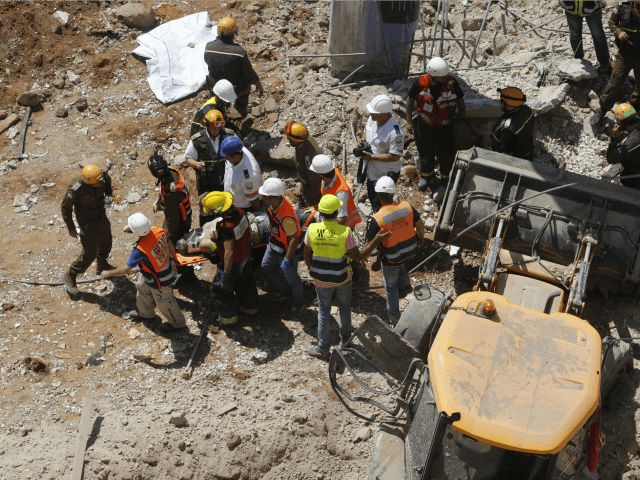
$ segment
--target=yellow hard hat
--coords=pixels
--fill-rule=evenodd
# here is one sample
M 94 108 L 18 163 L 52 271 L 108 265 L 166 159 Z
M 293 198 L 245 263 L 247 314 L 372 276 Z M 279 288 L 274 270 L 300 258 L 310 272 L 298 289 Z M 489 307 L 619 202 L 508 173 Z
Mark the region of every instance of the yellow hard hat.
M 288 139 L 295 143 L 304 141 L 308 138 L 309 134 L 307 128 L 303 125 L 294 121 L 290 121 L 285 127 L 284 132 Z
M 84 167 L 82 171 L 82 176 L 86 184 L 91 185 L 96 185 L 100 184 L 103 176 L 101 169 L 95 165 L 91 164 Z
M 217 31 L 218 35 L 224 36 L 233 35 L 238 32 L 237 26 L 235 20 L 229 17 L 224 17 L 218 22 L 217 27 Z
M 328 194 L 323 196 L 320 201 L 318 205 L 318 212 L 326 214 L 331 214 L 338 210 L 344 203 L 338 199 L 335 195 Z
M 636 111 L 633 106 L 627 103 L 623 103 L 618 105 L 614 112 L 616 121 L 619 122 L 626 120 L 631 117 L 633 117 L 636 115 Z
M 223 114 L 217 110 L 211 110 L 205 114 L 205 123 L 210 126 L 214 128 L 220 128 L 224 127 L 225 121 Z
M 231 207 L 233 198 L 232 194 L 228 192 L 224 192 L 214 191 L 206 195 L 201 201 L 204 213 L 208 215 L 211 211 L 216 214 L 223 213 Z
M 526 96 L 520 88 L 516 87 L 507 87 L 503 89 L 496 89 L 500 94 L 501 99 L 509 106 L 521 106 L 526 100 Z

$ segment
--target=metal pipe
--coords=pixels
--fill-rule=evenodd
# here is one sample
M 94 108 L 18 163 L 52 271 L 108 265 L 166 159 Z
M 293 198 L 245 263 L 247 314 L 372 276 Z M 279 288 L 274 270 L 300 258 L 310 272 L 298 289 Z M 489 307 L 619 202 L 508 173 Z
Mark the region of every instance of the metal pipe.
M 448 5 L 447 4 L 447 0 L 443 0 L 442 17 L 440 30 L 441 32 L 440 44 L 439 49 L 439 57 L 443 57 L 442 56 L 444 41 L 443 42 L 444 31 L 446 27 L 445 18 L 445 14 L 447 10 Z
M 541 27 L 540 25 L 536 24 L 511 10 L 506 6 L 498 2 L 497 4 L 507 12 L 514 16 L 514 17 L 522 20 L 526 23 L 535 27 L 539 27 L 543 30 L 566 34 L 570 33 L 569 31 L 547 28 L 549 27 Z
M 19 141 L 19 149 L 18 158 L 21 159 L 24 152 L 24 148 L 26 133 L 31 112 L 31 107 L 27 107 L 24 117 L 23 124 L 21 130 L 21 135 Z
M 423 49 L 423 71 L 426 71 L 426 42 L 422 41 Z M 423 41 L 425 38 L 424 26 L 423 19 L 422 10 L 420 13 L 420 24 L 422 36 Z
M 520 35 L 523 35 L 529 33 L 548 24 L 552 23 L 560 19 L 565 18 L 564 14 L 553 19 L 538 25 L 527 30 Z
M 433 52 L 435 44 L 435 38 L 437 34 L 438 25 L 439 21 L 439 17 L 441 6 L 441 4 L 442 0 L 439 0 L 438 3 L 437 11 L 435 17 L 434 27 L 432 29 L 432 35 L 433 39 L 430 52 L 430 57 L 433 57 Z
M 458 191 L 462 170 L 458 168 L 454 182 L 453 188 L 449 193 L 446 206 L 441 224 L 441 228 L 446 229 L 450 228 L 449 223 L 455 206 L 457 202 Z
M 470 60 L 468 67 L 470 68 L 472 64 L 472 63 L 475 59 L 477 47 L 478 47 L 481 37 L 482 34 L 485 27 L 489 12 L 492 4 L 492 0 L 489 0 L 484 19 L 475 44 Z

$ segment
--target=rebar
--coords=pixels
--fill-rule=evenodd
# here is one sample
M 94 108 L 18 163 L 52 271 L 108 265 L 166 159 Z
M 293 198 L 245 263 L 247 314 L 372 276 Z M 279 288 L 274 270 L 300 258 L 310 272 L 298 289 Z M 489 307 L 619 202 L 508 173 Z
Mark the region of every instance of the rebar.
M 548 24 L 552 23 L 560 19 L 565 18 L 564 14 L 550 20 L 531 28 L 530 29 L 523 32 L 522 35 L 529 33 Z
M 447 10 L 448 4 L 447 5 L 447 0 L 443 0 L 442 16 L 440 29 L 441 33 L 439 52 L 439 57 L 442 57 L 444 41 L 443 39 L 444 37 L 444 31 L 446 27 L 445 18 L 445 14 Z
M 440 10 L 441 8 L 441 4 L 442 0 L 439 0 L 437 9 L 435 17 L 434 27 L 432 29 L 432 39 L 433 39 L 430 52 L 430 56 L 432 59 L 435 43 L 435 39 L 437 35 L 437 31 L 438 27 Z
M 479 32 L 470 60 L 468 67 L 470 68 L 472 64 L 473 60 L 475 60 L 476 52 L 478 46 L 481 38 L 481 36 L 484 30 L 490 9 L 492 5 L 492 0 L 489 0 L 484 19 Z

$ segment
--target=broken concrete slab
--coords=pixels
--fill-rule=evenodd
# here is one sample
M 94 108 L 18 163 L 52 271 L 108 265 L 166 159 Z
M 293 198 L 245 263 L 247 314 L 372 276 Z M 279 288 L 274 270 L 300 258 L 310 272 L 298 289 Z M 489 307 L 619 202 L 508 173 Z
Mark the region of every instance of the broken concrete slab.
M 461 20 L 460 24 L 461 24 L 463 30 L 468 31 L 476 31 L 480 30 L 483 21 L 483 17 L 468 17 L 470 18 L 465 18 Z
M 570 85 L 566 83 L 555 86 L 546 86 L 540 89 L 537 98 L 531 103 L 531 107 L 537 115 L 540 115 L 549 112 L 561 104 L 564 100 L 570 87 Z
M 5 119 L 0 122 L 0 134 L 13 125 L 18 122 L 18 115 L 14 113 L 10 115 Z
M 116 15 L 119 21 L 132 28 L 143 29 L 150 29 L 154 27 L 156 13 L 154 9 L 141 3 L 131 2 L 116 8 Z
M 583 130 L 585 133 L 591 137 L 595 138 L 600 130 L 598 125 L 593 126 L 590 122 L 591 116 L 588 116 L 584 118 L 583 125 Z
M 329 61 L 328 57 L 305 57 L 299 58 L 292 58 L 291 61 L 294 64 L 305 64 L 310 68 L 317 71 L 319 69 L 328 67 Z M 292 54 L 310 55 L 329 54 L 328 44 L 312 44 L 308 43 L 300 46 L 293 51 Z
M 602 170 L 601 175 L 601 177 L 606 178 L 613 178 L 619 176 L 623 167 L 619 164 L 610 164 Z
M 288 143 L 285 137 L 281 136 L 273 136 L 269 135 L 257 141 L 253 148 L 254 153 L 263 161 L 274 164 L 288 167 L 295 168 L 295 160 L 294 149 Z
M 465 99 L 466 113 L 466 118 L 498 118 L 502 116 L 499 99 L 479 98 Z
M 593 79 L 598 76 L 597 71 L 593 65 L 587 59 L 573 59 L 557 63 L 557 69 L 562 75 L 563 79 L 570 81 L 579 81 Z

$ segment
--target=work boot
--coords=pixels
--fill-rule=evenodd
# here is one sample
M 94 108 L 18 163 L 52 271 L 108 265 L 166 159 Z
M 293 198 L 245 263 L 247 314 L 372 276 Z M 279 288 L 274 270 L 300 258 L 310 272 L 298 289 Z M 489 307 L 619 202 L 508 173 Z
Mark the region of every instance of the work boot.
M 404 298 L 408 295 L 412 293 L 413 293 L 413 287 L 410 285 L 404 287 L 399 290 L 399 298 Z
M 116 267 L 112 265 L 107 262 L 104 263 L 96 267 L 96 275 L 99 276 L 101 275 L 102 271 L 108 271 L 116 269 Z
M 421 176 L 420 181 L 419 179 L 418 187 L 419 191 L 424 192 L 427 190 L 428 186 L 428 178 L 430 177 Z
M 433 194 L 434 193 L 442 186 L 442 182 L 440 178 L 434 173 L 434 174 L 428 177 L 427 178 L 427 185 Z
M 254 118 L 247 118 L 242 122 L 240 132 L 241 136 L 246 136 L 249 132 L 249 130 L 252 126 L 254 122 Z
M 158 326 L 158 330 L 164 333 L 171 333 L 178 332 L 183 330 L 187 327 L 186 326 L 182 327 L 175 327 L 171 324 L 167 322 L 165 322 Z
M 371 268 L 372 271 L 376 272 L 381 270 L 381 260 L 379 254 L 378 256 L 374 262 L 372 263 Z
M 76 280 L 77 275 L 73 272 L 69 271 L 61 276 L 62 278 L 66 292 L 71 296 L 77 296 L 81 292 L 77 289 Z
M 258 315 L 260 310 L 259 308 L 251 309 L 246 308 L 241 305 L 239 307 L 239 311 L 244 315 L 250 317 L 254 317 Z
M 330 353 L 328 352 L 324 352 L 317 346 L 311 346 L 308 350 L 308 355 L 315 358 L 318 358 L 325 361 L 329 361 L 330 359 Z
M 591 126 L 595 126 L 599 124 L 602 120 L 605 115 L 606 112 L 601 108 L 599 108 L 594 114 L 589 121 L 589 122 Z
M 285 319 L 292 320 L 298 317 L 302 312 L 304 308 L 304 304 L 303 304 L 298 307 L 291 307 L 289 311 L 285 314 Z
M 286 301 L 291 299 L 291 295 L 283 295 L 278 292 L 274 292 L 276 293 L 270 294 L 268 295 L 268 299 L 274 302 L 279 302 Z

